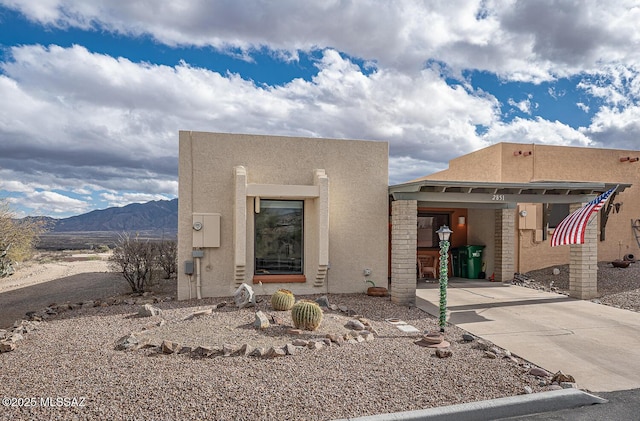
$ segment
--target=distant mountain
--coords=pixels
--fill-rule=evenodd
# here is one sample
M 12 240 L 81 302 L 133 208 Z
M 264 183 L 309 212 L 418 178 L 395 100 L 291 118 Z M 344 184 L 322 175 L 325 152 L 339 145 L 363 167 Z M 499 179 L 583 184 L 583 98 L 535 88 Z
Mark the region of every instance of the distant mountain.
M 122 232 L 149 231 L 171 233 L 176 233 L 178 224 L 178 199 L 146 202 L 142 204 L 136 203 L 121 207 L 113 207 L 102 210 L 96 210 L 81 215 L 60 219 L 47 218 L 47 223 L 50 228 L 49 232 L 56 233 L 71 232 L 106 231 Z

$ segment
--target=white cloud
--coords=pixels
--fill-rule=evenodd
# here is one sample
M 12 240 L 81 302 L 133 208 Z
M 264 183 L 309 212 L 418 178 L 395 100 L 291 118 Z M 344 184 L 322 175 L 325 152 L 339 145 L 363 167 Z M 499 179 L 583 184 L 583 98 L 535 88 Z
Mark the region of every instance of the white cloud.
M 42 24 L 104 30 L 126 35 L 148 35 L 166 45 L 212 46 L 221 50 L 239 49 L 244 54 L 265 47 L 287 58 L 295 58 L 298 50 L 323 49 L 329 47 L 406 72 L 419 71 L 428 58 L 443 61 L 456 70 L 468 68 L 484 69 L 512 79 L 541 81 L 596 68 L 603 62 L 635 63 L 640 56 L 637 43 L 640 38 L 640 9 L 634 1 L 605 2 L 597 0 L 579 2 L 568 0 L 514 0 L 506 1 L 484 0 L 421 1 L 363 0 L 356 2 L 327 1 L 323 2 L 301 2 L 294 0 L 271 2 L 252 0 L 240 2 L 193 2 L 157 1 L 143 4 L 121 0 L 87 2 L 83 0 L 49 0 L 41 2 L 26 2 L 15 0 L 0 0 L 0 4 L 19 10 L 29 18 Z
M 529 94 L 526 99 L 517 102 L 511 98 L 508 99 L 508 104 L 519 109 L 523 113 L 531 115 L 532 109 L 538 109 L 538 103 L 532 103 L 531 99 L 534 97 L 530 94 Z
M 384 68 L 368 74 L 333 50 L 327 50 L 318 65 L 320 70 L 311 82 L 297 79 L 283 86 L 269 87 L 258 86 L 235 75 L 223 75 L 183 63 L 175 67 L 141 64 L 92 53 L 79 45 L 71 48 L 27 46 L 12 48 L 14 61 L 3 64 L 5 88 L 0 85 L 0 98 L 4 98 L 7 112 L 0 119 L 0 132 L 7 139 L 0 147 L 0 165 L 19 171 L 50 174 L 56 184 L 81 188 L 90 185 L 92 190 L 119 190 L 123 188 L 168 196 L 177 194 L 177 136 L 180 129 L 390 140 L 392 155 L 434 161 L 450 158 L 486 145 L 474 132 L 477 125 L 489 126 L 497 120 L 498 104 L 494 98 L 483 93 L 471 92 L 461 86 L 451 87 L 429 69 L 411 76 Z
M 34 210 L 34 214 L 42 214 L 45 210 L 47 214 L 52 212 L 57 214 L 80 213 L 87 211 L 90 205 L 85 201 L 80 200 L 69 197 L 56 192 L 44 191 L 36 191 L 23 195 L 25 196 L 14 201 L 17 204 Z
M 538 117 L 534 120 L 516 118 L 509 123 L 499 123 L 492 126 L 483 137 L 485 141 L 491 144 L 501 142 L 526 143 L 530 143 L 567 146 L 579 146 L 583 147 L 594 146 L 594 142 L 589 137 L 565 124 L 558 121 L 552 122 Z
M 108 202 L 108 207 L 121 207 L 133 203 L 145 203 L 150 201 L 161 200 L 170 200 L 171 198 L 164 195 L 140 193 L 126 193 L 109 192 L 100 194 L 101 198 Z

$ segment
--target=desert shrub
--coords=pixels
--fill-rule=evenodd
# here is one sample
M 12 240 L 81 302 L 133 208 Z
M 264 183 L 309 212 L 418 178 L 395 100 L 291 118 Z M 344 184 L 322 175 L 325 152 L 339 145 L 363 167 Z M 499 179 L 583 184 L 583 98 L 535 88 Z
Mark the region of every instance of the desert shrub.
M 0 277 L 12 274 L 12 262 L 20 262 L 32 257 L 39 235 L 45 231 L 45 227 L 43 222 L 35 218 L 28 218 L 18 219 L 15 213 L 11 208 L 7 199 L 0 199 Z
M 158 244 L 158 250 L 157 263 L 159 268 L 164 272 L 165 278 L 166 280 L 177 274 L 177 241 L 173 240 L 164 240 Z
M 99 253 L 106 253 L 110 251 L 110 249 L 108 245 L 104 244 L 99 244 L 101 245 L 96 246 L 94 250 Z
M 112 255 L 109 259 L 110 265 L 113 270 L 122 274 L 131 287 L 134 293 L 139 293 L 144 291 L 145 286 L 151 282 L 154 267 L 156 263 L 158 253 L 156 244 L 146 239 L 140 239 L 136 234 L 133 238 L 129 233 L 123 233 L 119 237 Z

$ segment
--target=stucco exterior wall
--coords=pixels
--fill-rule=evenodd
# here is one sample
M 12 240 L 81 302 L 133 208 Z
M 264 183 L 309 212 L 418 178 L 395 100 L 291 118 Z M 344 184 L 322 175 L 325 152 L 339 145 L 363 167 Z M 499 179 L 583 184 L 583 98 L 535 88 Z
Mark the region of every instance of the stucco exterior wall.
M 239 275 L 251 286 L 253 275 L 253 221 L 254 197 L 239 198 L 245 205 L 246 231 L 234 239 L 234 219 L 239 215 L 233 211 L 237 195 L 234 168 L 242 166 L 246 171 L 246 184 L 312 186 L 317 183 L 316 170 L 323 169 L 328 177 L 328 219 L 329 269 L 321 287 L 314 286 L 321 251 L 318 247 L 320 202 L 312 198 L 305 199 L 304 258 L 305 283 L 267 283 L 253 286 L 258 294 L 269 294 L 279 288 L 287 288 L 298 294 L 362 292 L 366 290 L 363 274 L 365 267 L 372 270 L 370 278 L 380 285 L 385 285 L 388 271 L 388 144 L 384 142 L 284 137 L 181 131 L 179 135 L 179 213 L 178 256 L 179 262 L 178 299 L 195 298 L 195 282 L 183 273 L 184 262 L 192 260 L 192 213 L 220 213 L 220 247 L 204 249 L 201 275 L 202 297 L 228 296 L 236 289 Z M 243 238 L 246 242 L 246 261 L 245 272 L 239 272 L 234 264 L 236 244 Z
M 640 151 L 572 147 L 508 143 L 500 143 L 452 160 L 449 169 L 423 178 L 432 179 L 475 181 L 534 182 L 550 181 L 627 183 L 632 185 L 614 199 L 614 202 L 623 203 L 618 213 L 610 213 L 606 228 L 606 241 L 598 243 L 597 252 L 599 261 L 607 261 L 616 259 L 627 254 L 640 255 L 640 251 L 631 226 L 631 220 L 640 219 L 640 162 L 619 161 L 621 157 L 640 157 Z M 520 220 L 516 216 L 516 252 L 515 271 L 522 272 L 569 262 L 569 246 L 549 247 L 550 233 L 546 240 L 542 240 L 542 205 L 536 205 L 536 229 L 523 229 L 519 226 Z M 483 217 L 488 227 L 493 223 L 489 217 Z M 596 215 L 599 233 L 600 214 Z M 470 242 L 474 235 L 469 231 Z M 470 222 L 475 218 L 470 212 Z M 492 273 L 488 266 L 487 273 Z

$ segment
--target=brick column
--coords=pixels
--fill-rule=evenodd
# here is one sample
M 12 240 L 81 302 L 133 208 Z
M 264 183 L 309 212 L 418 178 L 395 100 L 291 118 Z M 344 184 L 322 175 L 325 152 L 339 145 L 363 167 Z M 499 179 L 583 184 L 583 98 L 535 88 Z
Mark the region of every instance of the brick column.
M 391 244 L 391 298 L 392 302 L 405 305 L 411 305 L 415 303 L 416 283 L 417 227 L 417 200 L 399 200 L 392 202 L 392 221 Z
M 589 299 L 597 297 L 597 217 L 592 216 L 585 230 L 585 244 L 570 245 L 569 278 L 569 293 L 571 297 L 579 299 Z M 570 212 L 574 212 L 585 204 L 570 204 Z
M 513 279 L 514 271 L 515 247 L 515 209 L 497 209 L 495 212 L 495 260 L 494 264 L 495 268 L 495 280 L 501 282 L 509 281 Z

